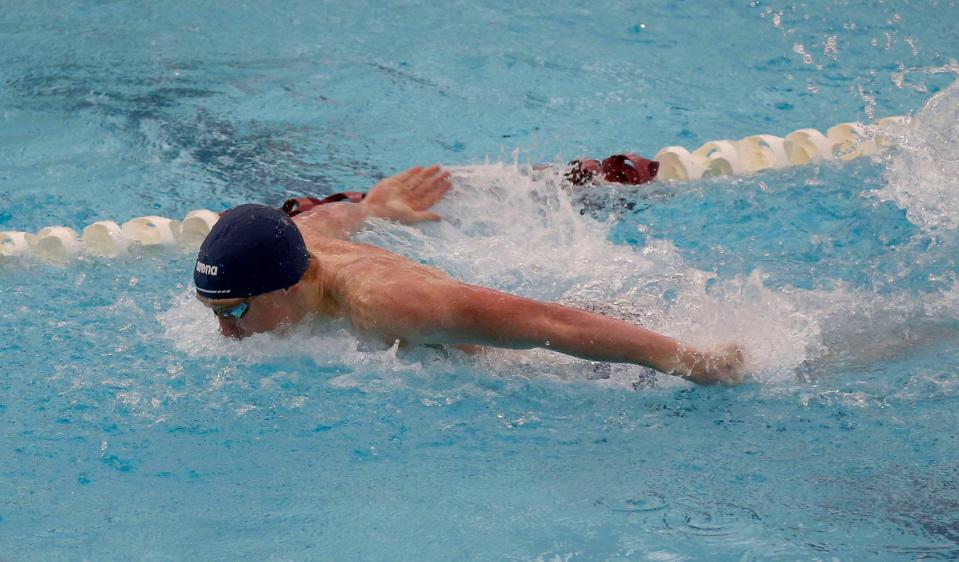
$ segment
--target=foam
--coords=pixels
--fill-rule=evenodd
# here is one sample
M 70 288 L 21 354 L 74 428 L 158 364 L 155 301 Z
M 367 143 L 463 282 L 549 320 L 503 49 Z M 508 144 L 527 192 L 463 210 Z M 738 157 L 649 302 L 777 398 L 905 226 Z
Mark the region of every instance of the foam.
M 942 233 L 956 230 L 959 225 L 959 136 L 959 82 L 956 82 L 932 97 L 906 126 L 891 127 L 890 134 L 895 136 L 896 150 L 887 156 L 888 165 L 885 176 L 886 186 L 875 192 L 880 198 L 894 202 L 906 211 L 908 220 L 928 233 Z

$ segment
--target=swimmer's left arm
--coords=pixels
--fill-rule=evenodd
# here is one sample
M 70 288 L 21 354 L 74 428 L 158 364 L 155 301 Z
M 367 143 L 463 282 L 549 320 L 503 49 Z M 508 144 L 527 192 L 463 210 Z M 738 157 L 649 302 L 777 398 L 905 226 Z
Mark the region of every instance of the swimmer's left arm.
M 409 224 L 414 224 L 425 221 L 440 221 L 441 217 L 429 209 L 444 197 L 451 187 L 449 173 L 437 165 L 425 168 L 416 167 L 381 181 L 371 189 L 360 203 L 335 203 L 318 206 L 296 216 L 294 220 L 303 233 L 305 238 L 322 237 L 345 239 L 358 230 L 367 218 L 382 218 Z

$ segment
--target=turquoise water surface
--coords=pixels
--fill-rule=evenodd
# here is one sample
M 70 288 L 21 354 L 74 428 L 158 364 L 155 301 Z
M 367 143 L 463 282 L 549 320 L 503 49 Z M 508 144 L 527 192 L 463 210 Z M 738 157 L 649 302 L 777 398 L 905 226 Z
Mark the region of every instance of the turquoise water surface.
M 736 388 L 701 388 L 636 367 L 590 363 L 545 352 L 496 351 L 476 358 L 436 349 L 382 349 L 334 325 L 301 326 L 289 333 L 226 342 L 192 294 L 190 249 L 141 250 L 117 259 L 83 258 L 59 265 L 29 258 L 0 260 L 0 559 L 540 560 L 953 559 L 959 556 L 959 288 L 957 284 L 959 136 L 959 5 L 946 1 L 484 3 L 286 3 L 0 2 L 0 230 L 27 230 L 154 214 L 178 218 L 193 208 L 223 209 L 247 201 L 277 204 L 287 196 L 364 188 L 413 164 L 453 165 L 455 189 L 438 209 L 446 220 L 417 229 L 377 222 L 356 237 L 442 268 L 461 280 L 613 314 L 703 346 L 738 340 L 749 352 L 752 380 Z M 905 114 L 913 117 L 894 150 L 873 158 L 680 184 L 571 193 L 554 172 L 533 172 L 530 164 L 634 150 L 650 155 L 664 146 L 769 133 Z

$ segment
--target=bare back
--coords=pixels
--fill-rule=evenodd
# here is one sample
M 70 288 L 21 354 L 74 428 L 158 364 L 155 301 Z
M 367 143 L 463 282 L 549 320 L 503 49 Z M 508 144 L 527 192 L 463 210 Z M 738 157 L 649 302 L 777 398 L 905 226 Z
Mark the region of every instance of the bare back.
M 374 246 L 322 237 L 306 238 L 308 248 L 316 261 L 321 275 L 321 287 L 338 305 L 337 313 L 349 320 L 355 328 L 376 333 L 391 339 L 399 335 L 390 327 L 394 324 L 406 324 L 409 318 L 422 312 L 423 303 L 433 303 L 438 290 L 459 284 L 444 272 Z M 383 319 L 382 310 L 396 311 L 393 318 Z M 407 311 L 403 303 L 408 303 L 412 306 Z

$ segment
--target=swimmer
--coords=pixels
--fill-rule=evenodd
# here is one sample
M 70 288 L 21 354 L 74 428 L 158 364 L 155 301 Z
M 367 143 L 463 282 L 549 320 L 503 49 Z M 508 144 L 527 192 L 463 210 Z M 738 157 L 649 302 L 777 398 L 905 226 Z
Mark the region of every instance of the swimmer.
M 541 302 L 454 280 L 444 272 L 374 246 L 347 240 L 368 218 L 377 217 L 410 225 L 442 218 L 430 210 L 450 189 L 449 173 L 438 166 L 413 168 L 376 184 L 364 197 L 316 205 L 291 217 L 285 212 L 261 205 L 245 204 L 225 212 L 201 245 L 194 273 L 198 301 L 213 311 L 223 336 L 239 338 L 292 325 L 305 319 L 344 318 L 356 333 L 399 345 L 453 345 L 468 350 L 485 346 L 514 349 L 544 348 L 588 360 L 642 365 L 701 384 L 739 383 L 743 376 L 743 355 L 738 345 L 728 345 L 715 350 L 701 350 L 622 320 L 563 305 Z

